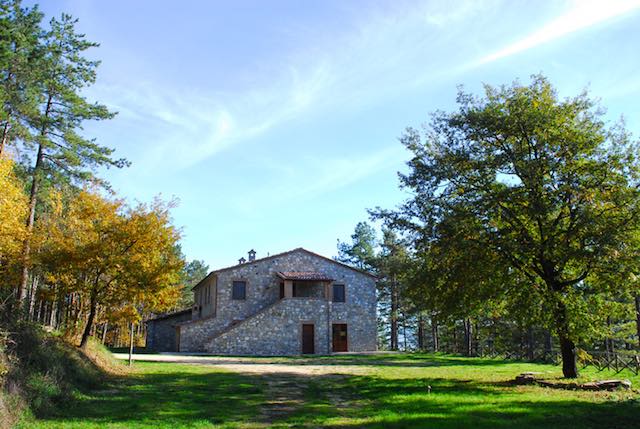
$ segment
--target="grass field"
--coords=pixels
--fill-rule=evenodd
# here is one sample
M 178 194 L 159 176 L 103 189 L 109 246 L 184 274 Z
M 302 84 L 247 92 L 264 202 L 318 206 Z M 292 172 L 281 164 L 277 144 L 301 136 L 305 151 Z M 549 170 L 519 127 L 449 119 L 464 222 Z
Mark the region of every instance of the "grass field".
M 300 373 L 272 372 L 235 373 L 214 366 L 137 362 L 133 374 L 115 379 L 97 391 L 79 393 L 73 403 L 63 405 L 56 414 L 23 422 L 21 428 L 158 428 L 257 428 L 261 427 L 294 428 L 330 427 L 341 428 L 416 428 L 425 427 L 448 428 L 468 427 L 479 428 L 640 428 L 640 395 L 637 391 L 591 392 L 552 389 L 533 386 L 514 386 L 508 382 L 523 371 L 544 372 L 551 378 L 560 377 L 560 369 L 556 366 L 443 356 L 410 354 L 402 355 L 348 356 L 316 358 L 255 358 L 248 363 L 267 367 L 273 363 L 297 367 L 306 365 L 324 368 L 321 374 L 305 375 Z M 612 378 L 613 374 L 587 369 L 583 371 L 583 380 Z M 615 377 L 629 378 L 637 389 L 640 385 L 640 377 L 624 372 Z

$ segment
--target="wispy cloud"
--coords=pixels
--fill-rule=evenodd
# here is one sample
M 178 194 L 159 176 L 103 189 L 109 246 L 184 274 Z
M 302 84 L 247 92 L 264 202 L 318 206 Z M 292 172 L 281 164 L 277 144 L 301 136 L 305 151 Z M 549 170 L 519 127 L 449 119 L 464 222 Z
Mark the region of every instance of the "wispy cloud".
M 177 91 L 165 89 L 160 90 L 150 83 L 132 83 L 96 86 L 93 90 L 95 98 L 105 101 L 108 106 L 119 113 L 115 120 L 118 126 L 124 128 L 128 126 L 137 133 L 138 143 L 146 147 L 137 147 L 138 155 L 132 154 L 136 163 L 144 168 L 167 168 L 177 170 L 190 166 L 227 148 L 248 139 L 257 137 L 279 124 L 298 115 L 312 104 L 323 87 L 327 78 L 322 67 L 318 66 L 314 72 L 308 72 L 303 80 L 299 71 L 293 68 L 270 88 L 248 89 L 242 93 L 231 93 L 223 91 Z
M 272 63 L 263 65 L 269 70 L 269 79 L 259 79 L 246 86 L 238 86 L 233 90 L 219 87 L 182 89 L 178 90 L 151 83 L 123 82 L 101 88 L 102 94 L 97 98 L 110 102 L 121 114 L 117 121 L 132 123 L 131 129 L 144 130 L 144 135 L 138 137 L 143 147 L 136 163 L 148 169 L 169 168 L 178 170 L 193 165 L 237 144 L 257 139 L 280 125 L 312 112 L 336 112 L 370 106 L 392 97 L 398 98 L 418 87 L 433 86 L 466 71 L 467 59 L 487 51 L 496 40 L 503 40 L 503 34 L 495 30 L 501 18 L 499 12 L 508 9 L 515 15 L 519 10 L 500 0 L 469 0 L 460 2 L 452 9 L 450 2 L 442 0 L 422 4 L 393 2 L 391 6 L 347 11 L 349 25 L 344 28 L 332 28 L 321 37 L 312 31 L 302 34 L 294 22 L 289 30 L 291 37 L 307 37 L 299 47 L 289 52 L 274 52 Z M 596 1 L 582 0 L 571 3 L 566 12 L 522 38 L 481 58 L 473 67 L 504 58 L 640 8 L 640 0 L 624 0 Z
M 590 27 L 616 17 L 621 16 L 640 8 L 640 0 L 575 0 L 567 12 L 544 25 L 540 28 L 527 36 L 512 43 L 484 57 L 478 61 L 477 65 L 484 64 L 522 52 L 557 39 L 580 30 Z
M 382 173 L 387 174 L 396 170 L 406 156 L 406 150 L 400 145 L 396 144 L 362 156 L 336 157 L 327 156 L 321 159 L 309 157 L 297 160 L 296 167 L 281 163 L 273 163 L 273 171 L 268 180 L 242 193 L 228 196 L 231 205 L 242 217 L 253 217 L 260 216 L 271 208 L 281 207 L 283 203 L 312 201 L 321 195 L 353 185 L 370 176 Z
M 219 87 L 183 89 L 177 90 L 150 82 L 144 83 L 134 80 L 122 81 L 96 88 L 98 98 L 107 102 L 121 114 L 116 120 L 119 124 L 132 123 L 131 129 L 144 130 L 143 139 L 137 136 L 144 148 L 139 148 L 140 155 L 133 162 L 149 170 L 161 168 L 178 169 L 185 168 L 242 142 L 258 138 L 279 125 L 312 111 L 318 112 L 351 109 L 397 94 L 419 83 L 450 73 L 445 43 L 451 36 L 452 28 L 477 13 L 484 2 L 467 0 L 452 10 L 444 0 L 417 6 L 411 3 L 395 8 L 370 9 L 366 13 L 351 11 L 353 19 L 347 29 L 333 29 L 331 36 L 309 40 L 296 51 L 274 54 L 273 64 L 267 65 L 271 78 L 259 80 L 257 84 L 231 90 Z

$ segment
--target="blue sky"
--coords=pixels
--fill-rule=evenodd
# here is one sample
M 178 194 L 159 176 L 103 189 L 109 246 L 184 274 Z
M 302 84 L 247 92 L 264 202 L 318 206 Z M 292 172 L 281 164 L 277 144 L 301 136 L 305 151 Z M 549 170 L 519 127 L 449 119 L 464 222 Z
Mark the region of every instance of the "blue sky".
M 434 109 L 453 110 L 457 84 L 479 94 L 483 82 L 497 85 L 542 72 L 550 78 L 563 96 L 574 95 L 588 85 L 592 95 L 601 99 L 612 122 L 624 114 L 629 130 L 640 136 L 640 0 L 576 1 L 347 1 L 128 1 L 50 0 L 40 5 L 49 16 L 67 12 L 80 19 L 79 29 L 102 45 L 90 55 L 103 61 L 97 82 L 86 94 L 120 112 L 114 120 L 85 126 L 85 133 L 133 162 L 130 168 L 103 172 L 118 193 L 133 201 L 148 201 L 159 194 L 180 199 L 173 218 L 183 231 L 183 249 L 189 259 L 203 259 L 213 268 L 232 264 L 253 247 L 261 257 L 301 246 L 328 256 L 336 254 L 336 239 L 347 240 L 357 222 L 367 219 L 366 208 L 394 206 L 404 198 L 395 175 L 409 157 L 397 140 L 406 126 L 420 126 Z

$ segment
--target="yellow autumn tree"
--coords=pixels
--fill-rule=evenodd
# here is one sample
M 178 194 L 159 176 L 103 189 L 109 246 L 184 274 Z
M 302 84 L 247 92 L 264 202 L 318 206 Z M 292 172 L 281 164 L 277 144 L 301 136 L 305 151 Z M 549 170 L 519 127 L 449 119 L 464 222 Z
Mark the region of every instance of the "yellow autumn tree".
M 53 217 L 55 223 L 48 226 L 49 240 L 43 251 L 43 259 L 47 266 L 47 282 L 57 286 L 60 293 L 77 295 L 81 301 L 84 326 L 80 345 L 85 347 L 100 307 L 105 310 L 121 308 L 128 305 L 138 308 L 155 307 L 163 304 L 158 297 L 173 296 L 166 291 L 178 288 L 181 269 L 184 263 L 175 248 L 180 234 L 172 225 L 169 213 L 171 206 L 158 200 L 151 205 L 140 205 L 129 209 L 122 200 L 111 200 L 91 191 L 83 191 L 65 205 L 64 215 Z
M 25 239 L 26 231 L 25 223 L 27 210 L 27 198 L 23 190 L 23 185 L 14 173 L 14 165 L 12 160 L 3 154 L 0 158 L 0 277 L 5 280 L 0 284 L 3 288 L 12 286 L 11 275 L 12 268 L 15 268 L 20 256 L 22 243 Z

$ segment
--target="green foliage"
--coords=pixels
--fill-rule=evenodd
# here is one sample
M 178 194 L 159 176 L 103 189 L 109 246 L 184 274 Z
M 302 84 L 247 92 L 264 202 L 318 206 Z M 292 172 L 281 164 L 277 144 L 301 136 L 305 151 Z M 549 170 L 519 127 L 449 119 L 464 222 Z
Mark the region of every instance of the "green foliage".
M 36 167 L 63 177 L 76 180 L 95 179 L 90 169 L 103 165 L 121 167 L 127 165 L 127 161 L 111 159 L 113 150 L 99 145 L 93 140 L 86 138 L 80 133 L 83 122 L 90 120 L 101 120 L 113 118 L 114 114 L 103 105 L 89 101 L 82 95 L 83 89 L 95 82 L 98 61 L 90 60 L 85 57 L 85 51 L 98 45 L 85 39 L 84 35 L 76 32 L 75 27 L 78 21 L 64 13 L 60 19 L 51 19 L 50 28 L 44 35 L 42 41 L 43 56 L 39 65 L 41 68 L 37 80 L 42 92 L 42 97 L 39 114 L 32 119 L 32 126 L 39 131 L 37 145 L 42 157 L 42 164 Z
M 377 210 L 372 213 L 409 236 L 423 264 L 421 284 L 434 284 L 428 292 L 449 314 L 461 309 L 469 314 L 489 303 L 529 296 L 529 305 L 519 308 L 528 317 L 532 308 L 542 309 L 539 322 L 552 324 L 560 339 L 568 374 L 577 372 L 569 361 L 576 341 L 584 340 L 590 324 L 588 308 L 600 292 L 621 290 L 630 287 L 629 283 L 605 284 L 602 279 L 620 270 L 625 260 L 639 256 L 634 241 L 640 216 L 638 144 L 632 140 L 622 125 L 610 127 L 602 120 L 602 111 L 586 93 L 561 101 L 546 77 L 534 76 L 529 86 L 515 84 L 498 88 L 486 86 L 483 99 L 461 92 L 458 97 L 459 110 L 453 113 L 437 112 L 424 132 L 409 128 L 400 140 L 413 153 L 408 174 L 400 174 L 401 186 L 411 193 L 411 197 L 395 211 Z M 508 308 L 518 310 L 512 303 Z
M 36 80 L 36 74 L 39 69 L 39 59 L 41 55 L 39 40 L 42 36 L 40 25 L 43 15 L 37 8 L 23 8 L 20 0 L 1 0 L 0 5 L 0 107 L 0 154 L 10 145 L 19 140 L 31 140 L 33 131 L 30 127 L 29 120 L 36 112 L 40 93 Z
M 351 243 L 341 242 L 338 239 L 338 256 L 336 259 L 341 262 L 349 264 L 360 269 L 370 270 L 374 267 L 375 263 L 376 232 L 367 222 L 360 222 L 356 225 L 354 233 L 351 236 Z
M 199 282 L 207 276 L 209 272 L 209 266 L 202 260 L 192 260 L 184 265 L 182 272 L 182 280 L 181 281 L 183 286 L 180 300 L 177 306 L 180 308 L 185 308 L 193 306 L 194 300 L 193 293 L 191 289 Z

